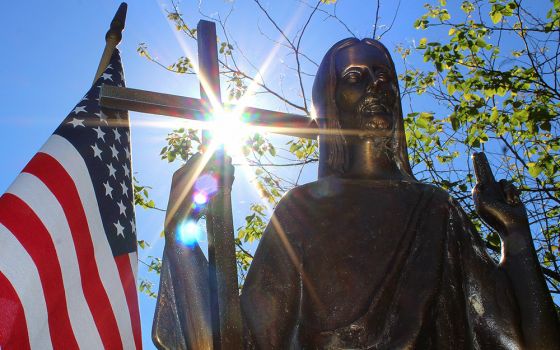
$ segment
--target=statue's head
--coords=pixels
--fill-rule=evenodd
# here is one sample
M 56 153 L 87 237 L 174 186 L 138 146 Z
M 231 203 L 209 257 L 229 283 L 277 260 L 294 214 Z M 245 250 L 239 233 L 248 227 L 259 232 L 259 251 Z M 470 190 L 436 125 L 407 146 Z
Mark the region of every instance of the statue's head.
M 313 104 L 318 118 L 319 126 L 327 132 L 319 137 L 320 152 L 319 177 L 344 174 L 352 157 L 349 150 L 349 143 L 367 140 L 375 142 L 385 152 L 389 152 L 404 175 L 413 178 L 408 159 L 396 69 L 388 51 L 378 40 L 348 38 L 336 43 L 326 54 L 318 70 L 313 87 Z

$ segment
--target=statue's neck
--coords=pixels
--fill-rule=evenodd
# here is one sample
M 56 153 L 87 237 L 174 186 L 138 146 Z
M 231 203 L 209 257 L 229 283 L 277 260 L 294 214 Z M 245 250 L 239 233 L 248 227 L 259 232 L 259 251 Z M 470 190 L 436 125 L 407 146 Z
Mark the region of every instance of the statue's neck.
M 357 138 L 350 141 L 348 145 L 350 149 L 348 153 L 350 156 L 347 172 L 346 170 L 343 177 L 348 178 L 376 180 L 399 180 L 403 179 L 403 174 L 399 169 L 395 161 L 392 148 L 390 144 L 391 140 L 371 138 Z

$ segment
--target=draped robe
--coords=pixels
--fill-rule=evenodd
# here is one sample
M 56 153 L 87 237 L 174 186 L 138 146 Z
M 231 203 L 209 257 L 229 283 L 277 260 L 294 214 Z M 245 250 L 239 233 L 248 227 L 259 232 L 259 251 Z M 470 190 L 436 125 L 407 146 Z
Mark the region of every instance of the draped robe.
M 252 346 L 262 349 L 473 349 L 516 349 L 522 347 L 519 313 L 508 277 L 488 255 L 478 234 L 460 206 L 443 190 L 419 182 L 350 180 L 328 177 L 293 189 L 280 201 L 262 238 L 247 276 L 241 297 L 244 316 Z

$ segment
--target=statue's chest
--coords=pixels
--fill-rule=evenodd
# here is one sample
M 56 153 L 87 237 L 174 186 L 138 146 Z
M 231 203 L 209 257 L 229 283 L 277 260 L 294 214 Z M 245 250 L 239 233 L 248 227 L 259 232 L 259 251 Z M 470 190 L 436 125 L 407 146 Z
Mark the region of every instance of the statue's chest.
M 303 247 L 303 270 L 305 274 L 306 294 L 306 309 L 313 310 L 312 315 L 321 323 L 329 324 L 331 320 L 351 320 L 361 314 L 370 302 L 374 291 L 384 287 L 384 280 L 398 257 L 400 251 L 407 249 L 401 245 L 406 244 L 404 237 L 408 231 L 417 229 L 415 217 L 421 215 L 416 207 L 418 196 L 403 196 L 401 191 L 371 190 L 354 192 L 351 196 L 338 198 L 334 201 L 320 201 L 312 208 L 318 213 L 332 213 L 332 215 L 320 215 L 320 221 L 317 216 L 307 226 Z

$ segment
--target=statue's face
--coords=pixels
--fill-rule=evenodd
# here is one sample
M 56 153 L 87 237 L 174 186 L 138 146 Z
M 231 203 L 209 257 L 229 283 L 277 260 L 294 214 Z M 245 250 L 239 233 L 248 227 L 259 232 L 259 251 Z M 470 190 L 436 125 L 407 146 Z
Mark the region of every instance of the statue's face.
M 340 124 L 343 130 L 360 130 L 360 136 L 392 136 L 395 115 L 393 110 L 397 96 L 396 87 L 397 81 L 382 51 L 373 46 L 361 43 L 341 49 L 335 56 L 337 80 L 336 91 L 336 104 L 339 111 Z

